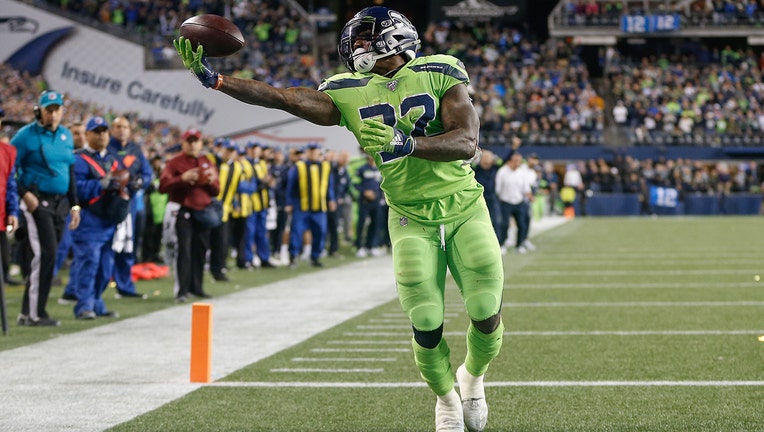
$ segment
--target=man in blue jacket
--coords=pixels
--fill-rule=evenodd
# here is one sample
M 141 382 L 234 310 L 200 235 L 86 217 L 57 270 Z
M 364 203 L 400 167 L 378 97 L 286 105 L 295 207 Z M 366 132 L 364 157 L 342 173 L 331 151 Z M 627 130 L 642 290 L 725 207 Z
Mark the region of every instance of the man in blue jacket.
M 74 314 L 77 320 L 92 320 L 98 316 L 119 317 L 117 313 L 107 310 L 102 295 L 107 287 L 113 271 L 113 261 L 112 240 L 117 224 L 126 217 L 129 210 L 129 196 L 126 190 L 121 190 L 119 184 L 111 175 L 113 170 L 124 168 L 115 157 L 106 150 L 109 139 L 109 124 L 101 117 L 93 117 L 87 122 L 86 131 L 87 147 L 77 151 L 74 172 L 78 193 L 83 202 L 80 227 L 72 232 L 74 258 L 72 267 L 77 279 L 72 281 L 77 301 L 74 307 Z M 115 216 L 117 206 L 123 206 L 121 214 Z
M 140 209 L 143 205 L 143 196 L 147 187 L 151 184 L 153 173 L 152 169 L 139 144 L 131 140 L 131 131 L 129 119 L 122 117 L 116 117 L 111 126 L 111 139 L 108 145 L 108 152 L 118 159 L 130 172 L 131 181 L 129 187 L 131 202 L 129 221 L 132 225 L 133 237 L 125 242 L 122 250 L 115 251 L 113 278 L 117 286 L 117 295 L 122 297 L 147 299 L 147 296 L 138 292 L 131 278 L 131 269 L 136 261 L 136 250 L 138 243 L 135 239 L 141 234 L 137 222 L 139 218 Z

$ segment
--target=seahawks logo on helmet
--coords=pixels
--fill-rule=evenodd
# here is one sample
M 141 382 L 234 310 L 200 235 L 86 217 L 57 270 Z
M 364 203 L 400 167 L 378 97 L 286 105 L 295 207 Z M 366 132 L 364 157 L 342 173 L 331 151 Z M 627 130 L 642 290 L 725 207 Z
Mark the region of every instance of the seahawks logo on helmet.
M 416 29 L 408 19 L 398 12 L 381 6 L 375 6 L 366 8 L 357 13 L 344 27 L 341 33 L 338 51 L 340 57 L 348 69 L 353 72 L 370 72 L 377 60 L 399 54 L 405 54 L 409 60 L 414 58 L 420 46 L 420 40 Z M 369 41 L 369 49 L 355 48 L 357 40 Z

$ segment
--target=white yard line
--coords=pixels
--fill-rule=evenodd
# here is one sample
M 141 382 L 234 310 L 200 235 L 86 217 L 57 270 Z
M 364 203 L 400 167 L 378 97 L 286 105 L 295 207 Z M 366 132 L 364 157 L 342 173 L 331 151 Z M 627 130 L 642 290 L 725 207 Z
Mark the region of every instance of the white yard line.
M 582 307 L 760 307 L 764 306 L 764 301 L 732 301 L 728 302 L 716 301 L 684 302 L 662 302 L 656 301 L 652 302 L 636 301 L 634 302 L 535 302 L 513 303 L 504 303 L 502 307 L 520 308 L 567 307 L 575 308 Z
M 728 381 L 721 380 L 717 381 L 526 381 L 486 382 L 485 387 L 739 387 L 764 386 L 764 381 Z M 300 388 L 401 388 L 426 387 L 423 382 L 304 382 L 215 382 L 210 386 L 221 387 L 285 388 L 289 387 Z
M 764 333 L 763 329 L 757 329 L 753 330 L 636 330 L 632 331 L 616 330 L 567 331 L 512 331 L 504 332 L 504 336 L 644 336 L 648 335 L 669 336 L 702 336 L 725 335 L 759 335 Z M 404 332 L 344 332 L 343 336 L 354 337 L 401 337 L 410 333 Z M 467 332 L 459 331 L 444 332 L 444 336 L 459 337 L 465 337 Z

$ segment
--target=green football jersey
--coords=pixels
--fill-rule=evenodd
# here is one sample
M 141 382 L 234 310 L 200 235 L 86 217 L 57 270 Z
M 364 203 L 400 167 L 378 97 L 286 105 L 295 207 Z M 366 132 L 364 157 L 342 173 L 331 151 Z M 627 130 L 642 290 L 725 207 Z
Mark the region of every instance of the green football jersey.
M 341 114 L 340 125 L 346 127 L 360 140 L 359 130 L 363 119 L 376 118 L 388 125 L 393 126 L 414 137 L 439 135 L 444 132 L 440 111 L 440 99 L 452 86 L 469 83 L 468 75 L 462 63 L 456 58 L 446 55 L 433 55 L 413 59 L 390 78 L 370 73 L 342 73 L 326 79 L 318 89 L 331 97 Z M 474 173 L 470 165 L 461 161 L 436 162 L 414 157 L 396 157 L 391 154 L 381 152 L 374 156 L 383 179 L 381 186 L 386 196 L 387 204 L 407 216 L 423 222 L 448 223 L 470 210 L 482 195 L 482 188 L 474 178 Z

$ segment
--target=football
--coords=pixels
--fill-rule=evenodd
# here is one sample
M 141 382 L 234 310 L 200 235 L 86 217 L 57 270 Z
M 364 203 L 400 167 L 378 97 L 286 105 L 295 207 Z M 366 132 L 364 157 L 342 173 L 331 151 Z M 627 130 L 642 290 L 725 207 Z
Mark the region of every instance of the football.
M 244 39 L 242 34 L 238 27 L 232 22 L 224 17 L 212 14 L 204 14 L 189 18 L 182 23 L 179 29 L 180 35 L 189 40 L 195 50 L 200 43 L 204 48 L 205 54 L 209 57 L 223 57 L 231 55 L 240 50 L 244 45 Z

